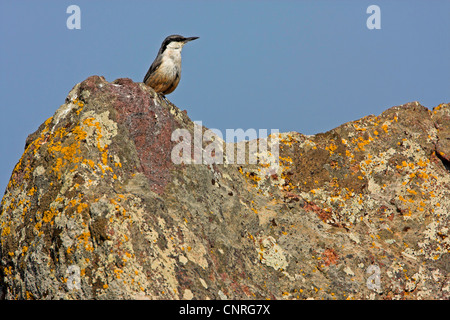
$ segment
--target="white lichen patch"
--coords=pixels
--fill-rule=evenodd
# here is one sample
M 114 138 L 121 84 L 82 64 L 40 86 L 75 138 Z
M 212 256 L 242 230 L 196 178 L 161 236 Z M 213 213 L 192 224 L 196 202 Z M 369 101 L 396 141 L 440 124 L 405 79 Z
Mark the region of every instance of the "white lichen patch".
M 188 260 L 198 265 L 204 269 L 208 269 L 208 262 L 206 259 L 207 252 L 203 244 L 195 240 L 196 238 L 188 228 L 182 224 L 181 229 L 185 238 L 185 242 L 181 245 Z
M 44 166 L 40 165 L 38 166 L 37 166 L 35 170 L 33 172 L 33 176 L 36 177 L 41 175 L 45 173 L 45 171 L 46 171 Z
M 208 286 L 204 279 L 200 278 L 199 279 L 199 280 L 202 285 L 205 289 L 208 289 Z
M 189 289 L 185 289 L 183 293 L 183 299 L 186 300 L 192 300 L 193 296 L 194 298 L 192 291 Z
M 86 141 L 88 145 L 102 149 L 106 147 L 110 144 L 113 137 L 117 135 L 117 123 L 109 119 L 109 111 L 106 111 L 100 114 L 99 114 L 94 111 L 89 111 L 84 113 L 80 121 L 82 128 L 86 133 Z
M 288 266 L 288 262 L 284 250 L 278 245 L 276 241 L 272 236 L 269 236 L 265 238 L 259 238 L 256 243 L 260 245 L 257 249 L 259 255 L 259 259 L 261 263 L 273 268 L 276 270 L 284 269 Z

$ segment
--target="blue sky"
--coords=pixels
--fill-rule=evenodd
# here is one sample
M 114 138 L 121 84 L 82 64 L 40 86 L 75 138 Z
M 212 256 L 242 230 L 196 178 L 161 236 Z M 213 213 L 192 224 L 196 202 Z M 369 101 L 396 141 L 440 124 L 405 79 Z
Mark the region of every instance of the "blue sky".
M 390 107 L 416 100 L 430 108 L 450 100 L 450 1 L 399 1 L 320 1 L 113 1 L 54 1 L 10 1 L 0 0 L 0 109 L 0 194 L 5 188 L 12 170 L 22 154 L 26 137 L 55 112 L 74 85 L 92 75 L 102 75 L 109 81 L 125 77 L 140 83 L 154 58 L 163 39 L 170 34 L 201 37 L 183 48 L 183 70 L 180 85 L 168 98 L 181 109 L 186 109 L 192 120 L 200 121 L 209 128 L 225 129 L 277 129 L 281 132 L 294 131 L 306 134 L 325 132 L 341 124 L 371 114 L 378 114 Z M 81 30 L 70 30 L 66 27 L 67 7 L 74 4 L 81 8 Z M 370 16 L 365 10 L 374 3 L 381 9 L 381 30 L 369 30 L 365 23 Z

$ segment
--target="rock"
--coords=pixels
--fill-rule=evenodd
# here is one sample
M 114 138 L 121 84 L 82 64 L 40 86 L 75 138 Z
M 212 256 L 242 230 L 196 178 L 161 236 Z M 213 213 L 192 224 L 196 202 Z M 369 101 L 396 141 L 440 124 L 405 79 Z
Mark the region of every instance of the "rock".
M 172 141 L 172 134 L 177 128 L 194 135 L 196 128 L 185 112 L 159 98 L 151 88 L 127 79 L 119 79 L 110 83 L 102 77 L 92 76 L 74 87 L 61 107 L 27 139 L 24 153 L 13 171 L 0 207 L 0 284 L 4 299 L 404 299 L 448 299 L 450 266 L 448 233 L 450 205 L 450 106 L 443 103 L 431 111 L 415 102 L 391 108 L 377 116 L 368 116 L 324 133 L 308 136 L 293 132 L 269 136 L 270 142 L 279 141 L 279 166 L 268 168 L 262 160 L 275 154 L 260 150 L 257 164 L 189 164 L 195 155 L 176 165 L 172 160 L 172 151 L 179 141 Z M 208 150 L 208 141 L 192 141 L 193 151 Z M 224 151 L 237 146 L 226 145 Z

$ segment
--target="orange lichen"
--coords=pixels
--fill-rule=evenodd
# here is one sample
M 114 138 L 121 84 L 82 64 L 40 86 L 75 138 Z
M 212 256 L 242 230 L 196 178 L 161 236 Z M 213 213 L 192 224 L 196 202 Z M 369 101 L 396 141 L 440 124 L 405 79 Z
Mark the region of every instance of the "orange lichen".
M 50 208 L 50 210 L 45 210 L 44 213 L 42 220 L 43 222 L 47 223 L 51 223 L 53 226 L 53 218 L 60 213 L 55 209 L 54 208 Z
M 86 208 L 88 207 L 88 204 L 84 203 L 80 203 L 77 207 L 77 212 L 80 213 Z

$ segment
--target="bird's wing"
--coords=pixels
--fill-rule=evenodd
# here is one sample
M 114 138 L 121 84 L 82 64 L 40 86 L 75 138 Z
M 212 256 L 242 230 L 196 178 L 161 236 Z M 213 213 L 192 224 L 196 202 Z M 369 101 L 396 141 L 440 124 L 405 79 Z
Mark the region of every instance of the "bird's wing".
M 149 79 L 151 74 L 160 66 L 162 60 L 162 56 L 160 55 L 158 55 L 158 56 L 154 61 L 147 72 L 143 80 L 144 84 Z

